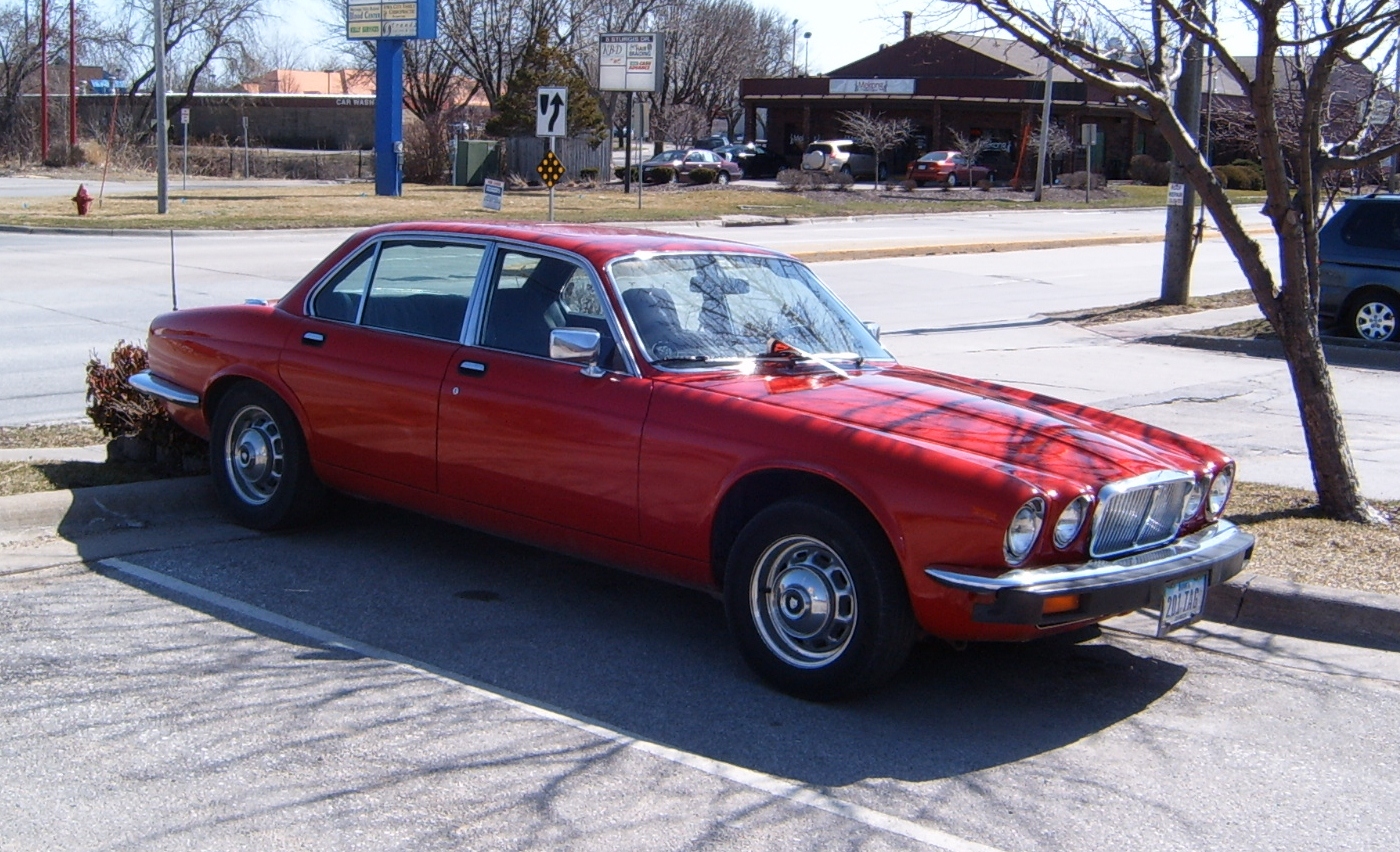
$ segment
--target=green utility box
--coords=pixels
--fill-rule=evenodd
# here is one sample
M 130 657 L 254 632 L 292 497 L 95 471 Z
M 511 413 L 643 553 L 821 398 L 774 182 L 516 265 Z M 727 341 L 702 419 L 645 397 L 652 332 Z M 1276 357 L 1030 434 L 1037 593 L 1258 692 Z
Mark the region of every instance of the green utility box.
M 489 140 L 457 140 L 452 182 L 457 186 L 483 186 L 485 178 L 497 176 L 499 172 L 499 153 L 497 143 Z

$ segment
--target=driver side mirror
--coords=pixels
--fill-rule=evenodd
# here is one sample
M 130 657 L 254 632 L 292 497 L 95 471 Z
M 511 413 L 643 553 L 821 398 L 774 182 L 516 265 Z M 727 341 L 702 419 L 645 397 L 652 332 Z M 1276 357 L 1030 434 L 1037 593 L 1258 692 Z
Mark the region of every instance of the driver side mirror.
M 593 329 L 570 327 L 551 329 L 549 341 L 549 355 L 551 359 L 569 363 L 584 364 L 583 375 L 595 378 L 605 375 L 605 371 L 598 365 L 602 338 L 600 332 Z

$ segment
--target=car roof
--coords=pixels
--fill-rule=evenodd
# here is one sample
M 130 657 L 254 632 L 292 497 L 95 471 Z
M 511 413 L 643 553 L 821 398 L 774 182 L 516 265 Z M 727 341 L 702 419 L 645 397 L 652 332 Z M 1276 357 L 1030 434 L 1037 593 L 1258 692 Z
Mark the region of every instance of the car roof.
M 515 240 L 583 255 L 599 267 L 616 258 L 642 252 L 684 252 L 741 253 L 773 257 L 788 257 L 782 253 L 738 242 L 709 238 L 689 237 L 638 228 L 599 225 L 498 221 L 473 221 L 402 222 L 375 226 L 359 233 L 362 242 L 382 235 L 403 234 L 433 234 Z

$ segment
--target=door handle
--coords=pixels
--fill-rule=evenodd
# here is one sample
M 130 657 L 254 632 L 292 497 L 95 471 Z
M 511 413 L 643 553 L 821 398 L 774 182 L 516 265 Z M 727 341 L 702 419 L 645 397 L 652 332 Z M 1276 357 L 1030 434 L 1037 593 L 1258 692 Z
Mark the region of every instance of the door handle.
M 318 332 L 310 331 L 303 334 L 302 341 L 303 345 L 320 346 L 325 342 L 325 335 Z
M 487 370 L 487 366 L 485 363 L 467 360 L 465 360 L 459 363 L 458 372 L 464 375 L 477 377 L 484 376 Z

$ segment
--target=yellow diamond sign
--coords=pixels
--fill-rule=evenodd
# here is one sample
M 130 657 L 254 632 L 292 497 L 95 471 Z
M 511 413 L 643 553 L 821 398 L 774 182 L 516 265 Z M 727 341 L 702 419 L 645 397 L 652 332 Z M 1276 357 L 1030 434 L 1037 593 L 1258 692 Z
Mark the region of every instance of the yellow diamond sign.
M 536 166 L 536 170 L 547 187 L 553 188 L 564 175 L 565 167 L 553 151 L 547 151 L 540 163 Z

